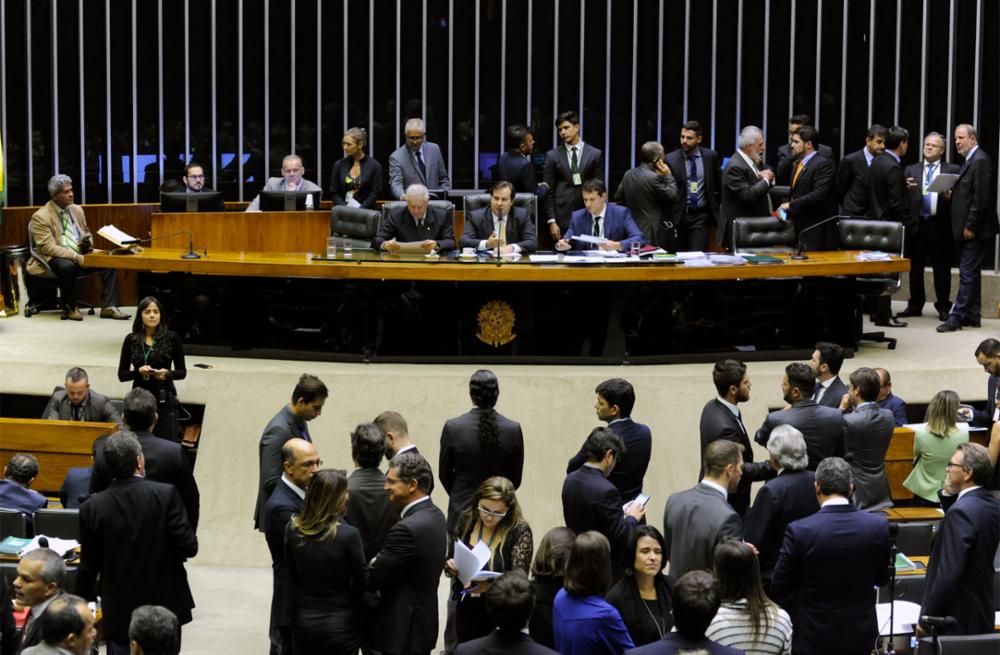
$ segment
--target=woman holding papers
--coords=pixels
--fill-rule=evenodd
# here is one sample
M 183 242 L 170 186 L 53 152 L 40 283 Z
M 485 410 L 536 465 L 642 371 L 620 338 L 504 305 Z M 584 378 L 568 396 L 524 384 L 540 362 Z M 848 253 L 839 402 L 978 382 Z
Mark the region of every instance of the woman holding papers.
M 489 478 L 479 486 L 468 509 L 460 516 L 453 539 L 472 550 L 481 542 L 489 551 L 488 558 L 482 568 L 482 572 L 502 573 L 517 568 L 527 572 L 531 563 L 533 548 L 531 529 L 523 518 L 516 497 L 513 483 L 506 478 L 497 476 Z M 458 600 L 456 615 L 456 634 L 459 643 L 488 635 L 495 627 L 487 613 L 483 594 L 489 586 L 489 581 L 474 574 L 468 585 L 463 585 L 455 560 L 451 558 L 445 564 L 445 575 L 455 578 L 452 585 L 453 597 Z
M 607 601 L 618 610 L 636 646 L 640 646 L 660 639 L 672 629 L 670 595 L 674 580 L 663 575 L 665 542 L 660 530 L 648 525 L 641 525 L 632 532 L 627 552 L 631 553 L 634 560 L 625 571 L 625 575 L 612 586 L 606 597 Z
M 361 618 L 359 612 L 365 580 L 365 560 L 360 533 L 354 528 L 342 522 L 348 499 L 348 487 L 345 471 L 325 469 L 316 472 L 309 484 L 301 512 L 292 518 L 285 530 L 285 552 L 289 578 L 292 584 L 292 631 L 293 647 L 295 655 L 332 654 L 356 655 L 361 645 Z
M 961 400 L 955 391 L 943 390 L 935 395 L 928 406 L 926 423 L 912 426 L 915 430 L 914 441 L 914 462 L 913 469 L 902 485 L 914 493 L 913 505 L 928 507 L 940 507 L 938 492 L 944 485 L 947 465 L 951 456 L 959 445 L 969 441 L 969 427 L 967 423 L 957 424 L 956 420 Z

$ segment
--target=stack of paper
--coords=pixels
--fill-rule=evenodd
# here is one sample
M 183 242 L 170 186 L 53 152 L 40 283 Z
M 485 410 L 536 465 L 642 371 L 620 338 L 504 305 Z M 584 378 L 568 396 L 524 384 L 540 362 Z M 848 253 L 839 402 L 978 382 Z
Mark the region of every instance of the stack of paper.
M 857 261 L 887 261 L 891 258 L 889 254 L 881 251 L 862 251 L 857 256 Z
M 464 586 L 468 586 L 473 581 L 499 577 L 501 573 L 483 570 L 491 558 L 490 548 L 480 540 L 473 549 L 469 549 L 462 541 L 456 539 L 454 554 L 455 565 L 458 572 L 457 576 Z
M 48 548 L 63 556 L 79 547 L 79 542 L 75 540 L 69 540 L 52 537 L 47 537 L 44 535 L 37 535 L 26 545 L 21 548 L 19 555 L 23 557 L 27 553 L 33 550 L 40 548 L 39 541 L 43 537 L 47 539 L 48 543 Z

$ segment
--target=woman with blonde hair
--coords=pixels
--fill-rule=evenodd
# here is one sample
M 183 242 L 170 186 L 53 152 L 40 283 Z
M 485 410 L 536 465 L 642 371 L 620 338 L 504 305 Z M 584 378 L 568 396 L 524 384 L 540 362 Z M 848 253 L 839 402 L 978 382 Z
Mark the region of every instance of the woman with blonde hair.
M 913 470 L 902 484 L 914 494 L 913 502 L 915 506 L 940 507 L 938 492 L 943 486 L 946 474 L 946 466 L 951 456 L 959 445 L 969 441 L 969 428 L 967 423 L 957 424 L 956 421 L 961 400 L 955 391 L 945 390 L 937 393 L 932 399 L 928 407 L 926 423 L 914 425 L 914 461 Z
M 365 563 L 360 532 L 341 521 L 349 501 L 346 472 L 338 470 L 325 469 L 317 472 L 309 483 L 301 513 L 291 519 L 285 533 L 285 556 L 292 588 L 292 641 L 295 655 L 324 654 L 356 654 L 361 645 L 361 618 L 359 610 L 365 579 Z
M 345 156 L 334 163 L 331 176 L 330 190 L 333 203 L 335 205 L 375 209 L 376 201 L 382 189 L 382 169 L 379 162 L 365 154 L 367 143 L 367 133 L 362 127 L 351 127 L 342 136 L 342 146 Z

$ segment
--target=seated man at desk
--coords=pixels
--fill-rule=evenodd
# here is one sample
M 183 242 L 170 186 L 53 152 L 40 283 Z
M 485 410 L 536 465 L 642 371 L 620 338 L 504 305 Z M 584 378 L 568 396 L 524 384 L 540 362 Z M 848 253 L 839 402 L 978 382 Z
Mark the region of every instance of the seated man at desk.
M 298 155 L 290 154 L 282 159 L 282 178 L 273 177 L 269 179 L 263 190 L 267 191 L 312 192 L 321 192 L 321 188 L 316 184 L 302 177 L 305 171 L 303 161 Z M 255 212 L 260 211 L 260 197 L 258 194 L 247 208 L 245 212 Z
M 16 511 L 30 515 L 37 510 L 47 506 L 47 499 L 40 493 L 29 488 L 39 473 L 39 464 L 35 456 L 29 453 L 18 452 L 13 455 L 4 469 L 4 479 L 0 480 L 0 508 Z
M 54 392 L 48 404 L 45 418 L 49 420 L 63 420 L 120 423 L 121 417 L 107 396 L 90 389 L 88 373 L 80 367 L 73 367 L 67 371 L 64 382 L 65 388 Z
M 377 233 L 372 242 L 373 249 L 381 251 L 396 252 L 404 248 L 403 244 L 418 243 L 421 251 L 449 251 L 455 248 L 454 230 L 452 222 L 442 208 L 430 206 L 429 190 L 421 184 L 410 184 L 404 195 L 407 205 L 396 209 L 391 209 L 380 222 Z
M 473 248 L 478 251 L 487 251 L 494 252 L 499 248 L 500 254 L 522 253 L 531 253 L 537 249 L 537 242 L 535 224 L 524 207 L 513 207 L 513 185 L 505 180 L 493 184 L 491 191 L 491 206 L 471 212 L 465 218 L 465 224 L 460 243 L 461 248 Z
M 598 179 L 590 179 L 582 185 L 584 208 L 576 211 L 572 214 L 570 225 L 564 235 L 555 245 L 557 250 L 566 251 L 571 249 L 584 250 L 597 248 L 608 251 L 628 251 L 632 244 L 636 243 L 641 246 L 644 242 L 643 234 L 626 207 L 607 203 L 607 193 L 605 183 Z M 606 240 L 600 243 L 579 241 L 572 243 L 574 235 L 584 235 Z
M 185 168 L 185 173 L 182 179 L 184 187 L 183 191 L 187 193 L 200 193 L 206 191 L 211 191 L 211 189 L 206 189 L 205 184 L 205 175 L 203 167 L 199 164 L 191 161 Z

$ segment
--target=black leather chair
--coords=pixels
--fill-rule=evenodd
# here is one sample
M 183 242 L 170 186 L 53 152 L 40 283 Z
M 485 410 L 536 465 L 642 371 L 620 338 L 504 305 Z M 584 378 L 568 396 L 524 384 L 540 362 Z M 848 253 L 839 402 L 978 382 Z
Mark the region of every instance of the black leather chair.
M 452 223 L 454 231 L 455 210 L 454 205 L 451 201 L 443 200 L 432 200 L 428 201 L 431 207 L 436 207 L 442 209 L 446 212 L 447 219 Z M 406 207 L 407 203 L 403 200 L 385 202 L 382 206 L 382 216 L 386 215 L 391 211 L 397 210 L 401 208 Z M 455 235 L 456 249 L 461 235 L 459 233 Z
M 896 576 L 895 600 L 900 600 L 912 602 L 919 605 L 922 601 L 926 580 L 925 575 L 909 575 L 905 576 Z M 888 583 L 878 589 L 877 602 L 882 603 L 887 603 L 890 599 L 890 588 Z
M 930 556 L 935 528 L 935 523 L 915 522 L 913 523 L 901 523 L 896 538 L 896 544 L 900 552 L 908 556 Z
M 845 218 L 841 218 L 837 224 L 838 246 L 840 250 L 876 250 L 899 256 L 903 255 L 905 229 L 901 222 Z M 898 272 L 860 277 L 857 280 L 859 294 L 866 299 L 872 299 L 887 295 L 891 296 L 900 288 L 902 277 Z M 895 349 L 897 340 L 886 336 L 884 332 L 862 333 L 859 325 L 860 339 L 888 344 L 888 349 Z M 859 324 L 863 321 L 863 314 L 858 315 Z
M 24 280 L 28 293 L 28 302 L 24 311 L 24 316 L 28 318 L 42 311 L 53 310 L 62 310 L 58 301 L 58 288 L 56 276 L 43 256 L 37 252 L 35 239 L 28 224 L 28 236 L 29 258 L 35 260 L 45 269 L 41 275 L 31 275 L 27 269 L 27 259 L 22 263 Z M 95 314 L 94 306 L 78 299 L 77 306 L 87 309 L 90 316 Z M 97 272 L 93 270 L 85 271 L 77 276 L 77 280 L 87 277 Z
M 992 634 L 942 636 L 938 638 L 937 650 L 935 650 L 933 639 L 929 637 L 923 637 L 918 640 L 917 655 L 997 655 L 1000 651 L 1000 633 L 990 633 Z
M 513 199 L 513 206 L 518 207 L 526 208 L 530 219 L 535 226 L 537 236 L 539 233 L 537 195 L 532 193 L 516 193 Z M 491 194 L 487 193 L 476 193 L 474 194 L 468 194 L 463 197 L 463 215 L 467 221 L 470 212 L 478 210 L 491 205 Z M 456 244 L 460 239 L 462 235 L 456 233 Z
M 22 513 L 15 510 L 7 509 L 0 509 L 0 540 L 10 536 L 21 538 L 25 538 L 29 536 L 28 522 L 26 516 Z
M 64 539 L 79 540 L 79 511 L 75 509 L 41 509 L 34 512 L 34 531 L 36 535 L 42 535 Z
M 376 234 L 381 213 L 377 210 L 361 208 L 355 208 L 344 206 L 333 206 L 331 213 L 331 236 L 344 238 L 349 240 L 354 248 L 369 248 L 372 240 Z
M 734 219 L 732 253 L 743 252 L 747 253 L 758 252 L 784 247 L 789 249 L 794 248 L 796 241 L 794 226 L 790 221 L 783 221 L 774 217 L 738 217 Z

